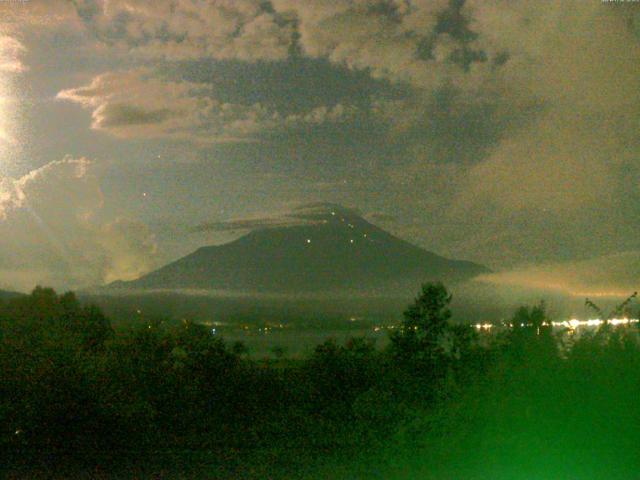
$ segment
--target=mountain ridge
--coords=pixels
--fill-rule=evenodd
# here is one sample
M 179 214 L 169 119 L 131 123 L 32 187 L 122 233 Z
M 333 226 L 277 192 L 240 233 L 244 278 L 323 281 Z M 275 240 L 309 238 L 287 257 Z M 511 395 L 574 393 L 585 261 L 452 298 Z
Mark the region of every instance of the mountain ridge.
M 462 281 L 491 271 L 485 267 L 468 261 L 449 259 L 423 249 L 397 237 L 368 222 L 355 211 L 335 204 L 314 204 L 295 211 L 288 215 L 289 223 L 281 222 L 274 226 L 258 228 L 227 244 L 201 247 L 190 254 L 132 281 L 111 283 L 108 288 L 141 289 L 199 289 L 266 292 L 286 292 L 349 291 L 376 292 L 411 288 L 424 281 L 439 280 L 450 282 Z

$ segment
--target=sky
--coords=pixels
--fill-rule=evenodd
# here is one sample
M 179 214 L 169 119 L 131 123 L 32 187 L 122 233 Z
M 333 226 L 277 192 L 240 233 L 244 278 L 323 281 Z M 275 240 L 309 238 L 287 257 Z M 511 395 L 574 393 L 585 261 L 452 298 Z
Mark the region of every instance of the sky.
M 302 204 L 332 201 L 360 211 L 364 217 L 404 239 L 445 256 L 479 262 L 498 272 L 501 282 L 552 282 L 580 290 L 589 287 L 574 277 L 597 277 L 598 288 L 630 288 L 640 272 L 640 239 L 636 227 L 640 212 L 640 3 L 628 1 L 555 0 L 0 0 L 0 288 L 28 289 L 38 283 L 73 289 L 136 277 L 204 245 L 227 241 L 240 233 L 237 224 L 276 220 Z

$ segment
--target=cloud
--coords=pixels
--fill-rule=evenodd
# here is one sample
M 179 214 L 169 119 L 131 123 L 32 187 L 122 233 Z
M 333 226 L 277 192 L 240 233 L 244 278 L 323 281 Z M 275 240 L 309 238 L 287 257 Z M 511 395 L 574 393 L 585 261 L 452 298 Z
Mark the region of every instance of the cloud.
M 39 28 L 44 28 L 52 26 L 57 27 L 59 23 L 68 22 L 77 17 L 76 9 L 72 5 L 77 2 L 70 2 L 67 0 L 47 0 L 46 2 L 32 1 L 13 1 L 0 2 L 0 16 L 4 29 L 12 30 L 15 27 L 27 25 L 37 26 Z M 65 28 L 70 28 L 71 24 L 67 23 Z
M 239 219 L 227 221 L 215 222 L 209 222 L 201 224 L 193 228 L 192 232 L 196 233 L 209 232 L 239 232 L 265 229 L 286 227 L 309 224 L 310 222 L 300 219 L 265 217 L 263 218 L 243 219 Z
M 469 20 L 462 9 L 463 2 L 452 2 L 448 0 L 415 0 L 411 1 L 391 0 L 378 2 L 363 0 L 322 0 L 315 2 L 300 2 L 293 0 L 272 0 L 276 10 L 296 16 L 300 39 L 300 47 L 308 56 L 328 58 L 332 62 L 356 69 L 369 69 L 374 77 L 408 84 L 417 88 L 432 92 L 446 86 L 452 86 L 471 95 L 479 90 L 480 85 L 491 77 L 495 77 L 495 57 L 490 53 L 480 50 L 475 43 L 476 34 L 468 27 Z
M 19 143 L 16 137 L 15 119 L 16 101 L 12 94 L 13 87 L 12 83 L 17 80 L 17 75 L 28 70 L 23 60 L 23 58 L 27 50 L 25 46 L 16 38 L 12 36 L 0 34 L 0 156 L 9 154 L 9 149 L 16 150 Z M 0 33 L 2 25 L 0 20 Z
M 629 26 L 633 11 L 598 2 L 466 1 L 461 11 L 474 35 L 473 48 L 486 54 L 485 68 L 502 55 L 499 66 L 486 70 L 487 77 L 476 83 L 477 101 L 449 95 L 424 96 L 376 103 L 377 114 L 388 122 L 392 137 L 410 143 L 402 160 L 388 169 L 390 195 L 403 211 L 404 234 L 426 246 L 456 257 L 470 257 L 493 266 L 502 266 L 585 258 L 640 248 L 640 244 L 629 222 L 640 213 L 640 141 L 636 133 L 640 117 L 640 78 L 636 73 L 640 60 L 640 37 Z M 474 79 L 465 72 L 460 81 Z
M 146 271 L 153 265 L 155 250 L 154 239 L 143 225 L 133 221 L 121 219 L 110 221 L 101 220 L 103 197 L 92 161 L 68 157 L 32 171 L 18 179 L 0 178 L 0 284 L 15 288 L 30 289 L 38 282 L 65 288 L 97 284 L 117 278 L 130 279 Z
M 330 216 L 342 216 L 346 217 L 351 216 L 359 216 L 362 214 L 356 209 L 345 207 L 339 204 L 327 202 L 313 202 L 297 206 L 290 212 L 289 216 L 296 218 L 311 220 L 316 220 L 329 217 Z
M 105 42 L 139 57 L 148 59 L 191 60 L 208 58 L 217 60 L 238 59 L 243 61 L 280 60 L 287 57 L 293 37 L 293 27 L 290 21 L 268 8 L 268 3 L 257 0 L 213 0 L 194 2 L 190 0 L 156 1 L 151 3 L 146 0 L 84 0 L 77 3 L 78 12 L 90 29 Z
M 151 4 L 145 0 L 85 0 L 76 3 L 78 14 L 88 28 L 105 46 L 140 61 L 147 60 L 177 62 L 204 60 L 231 60 L 244 62 L 282 61 L 298 53 L 315 58 L 325 58 L 337 65 L 370 72 L 373 77 L 406 84 L 426 94 L 445 88 L 454 88 L 466 101 L 477 102 L 490 91 L 494 93 L 508 84 L 496 84 L 497 72 L 506 57 L 503 50 L 486 45 L 480 46 L 463 2 L 444 0 L 318 0 L 310 3 L 293 0 L 212 0 L 197 2 L 190 0 L 160 0 Z
M 493 218 L 489 224 L 476 223 L 476 227 L 488 239 L 501 234 L 506 242 L 512 242 L 518 228 L 523 239 L 521 253 L 504 250 L 522 260 L 532 256 L 562 254 L 558 246 L 574 241 L 574 252 L 601 255 L 611 251 L 612 245 L 629 242 L 628 218 L 637 215 L 640 175 L 640 142 L 637 136 L 637 126 L 640 119 L 640 81 L 636 67 L 640 62 L 640 42 L 630 29 L 624 13 L 599 3 L 571 2 L 571 8 L 559 8 L 557 3 L 550 2 L 547 8 L 533 8 L 526 2 L 499 2 L 470 2 L 481 34 L 479 41 L 511 46 L 513 64 L 508 70 L 509 80 L 519 87 L 521 95 L 539 99 L 543 108 L 522 127 L 505 129 L 501 138 L 483 160 L 470 168 L 455 200 L 452 215 L 480 219 Z M 504 98 L 517 107 L 519 100 L 508 95 Z M 501 242 L 491 248 L 499 251 Z
M 622 253 L 573 262 L 550 263 L 484 275 L 476 279 L 479 281 L 501 286 L 552 291 L 557 293 L 566 294 L 576 297 L 625 297 L 640 289 L 640 284 L 637 274 L 640 269 L 640 251 L 631 251 Z
M 100 229 L 99 243 L 106 253 L 103 268 L 102 281 L 108 283 L 118 280 L 132 280 L 149 271 L 155 264 L 156 245 L 154 236 L 150 232 L 146 225 L 136 221 L 120 217 L 113 221 L 105 224 Z
M 23 63 L 21 59 L 23 52 L 26 50 L 23 44 L 16 39 L 10 36 L 0 36 L 0 72 L 19 73 L 24 71 L 28 68 Z
M 504 51 L 480 46 L 463 3 L 444 0 L 355 0 L 321 0 L 310 2 L 287 0 L 226 0 L 195 2 L 188 0 L 160 0 L 151 4 L 144 0 L 85 0 L 76 3 L 78 13 L 90 31 L 111 51 L 126 53 L 128 62 L 159 61 L 179 62 L 205 60 L 232 60 L 241 62 L 280 61 L 299 54 L 315 58 L 325 58 L 335 65 L 368 71 L 373 77 L 408 86 L 406 98 L 396 104 L 393 112 L 384 113 L 382 108 L 372 109 L 396 131 L 400 125 L 429 129 L 433 124 L 423 110 L 432 111 L 437 100 L 434 96 L 445 90 L 450 93 L 450 105 L 483 104 L 509 85 L 499 74 Z M 137 93 L 136 102 L 146 96 L 152 105 L 132 104 L 124 99 L 95 106 L 92 126 L 122 137 L 193 139 L 204 142 L 250 140 L 262 132 L 302 123 L 308 126 L 351 114 L 354 108 L 346 105 L 318 106 L 315 110 L 282 115 L 259 103 L 247 104 L 222 102 L 216 92 L 194 95 L 182 91 L 195 85 L 188 82 L 164 82 L 163 88 L 147 74 L 149 93 Z M 81 87 L 60 93 L 69 99 L 80 100 Z M 164 108 L 163 101 L 183 104 L 183 109 Z M 185 118 L 185 111 L 198 112 L 191 118 Z M 166 90 L 165 95 L 152 95 L 160 89 Z M 111 73 L 104 75 L 126 77 L 131 75 Z
M 370 68 L 375 76 L 421 84 L 441 81 L 437 75 L 429 74 L 428 62 L 417 57 L 416 52 L 418 44 L 423 35 L 413 39 L 409 33 L 421 30 L 427 35 L 435 27 L 437 11 L 446 7 L 446 1 L 434 2 L 419 12 L 411 12 L 399 2 L 379 2 L 388 8 L 375 9 L 374 2 L 337 0 L 338 1 L 298 2 L 291 0 L 275 0 L 273 4 L 277 11 L 289 12 L 297 18 L 300 37 L 300 45 L 304 53 L 313 57 L 325 57 L 334 62 L 360 69 Z
M 83 0 L 75 2 L 78 14 L 88 28 L 105 44 L 143 59 L 162 59 L 170 61 L 209 59 L 217 60 L 264 61 L 282 61 L 298 48 L 311 57 L 324 57 L 336 63 L 359 69 L 370 69 L 374 76 L 431 88 L 449 81 L 460 82 L 459 72 L 464 71 L 476 78 L 483 75 L 486 58 L 474 45 L 475 37 L 467 27 L 469 21 L 462 9 L 463 2 L 452 2 L 448 0 L 318 0 L 310 3 L 293 0 L 209 0 L 197 2 L 190 0 L 159 0 L 151 4 L 145 0 Z
M 264 229 L 288 227 L 304 225 L 312 225 L 326 223 L 327 219 L 333 216 L 360 216 L 359 212 L 353 209 L 347 208 L 337 204 L 324 202 L 317 202 L 299 205 L 294 207 L 290 211 L 271 216 L 258 216 L 254 218 L 236 219 L 227 221 L 215 222 L 209 222 L 196 226 L 192 231 L 197 233 L 208 232 L 239 232 Z
M 92 128 L 109 133 L 119 138 L 159 138 L 194 141 L 203 144 L 221 142 L 258 140 L 261 135 L 301 126 L 311 126 L 329 122 L 340 122 L 356 114 L 355 108 L 337 104 L 331 107 L 321 106 L 307 112 L 288 115 L 282 115 L 259 103 L 249 105 L 222 102 L 214 97 L 213 87 L 205 83 L 165 80 L 154 76 L 146 68 L 121 72 L 110 72 L 95 77 L 88 85 L 59 92 L 56 98 L 73 102 L 92 110 Z

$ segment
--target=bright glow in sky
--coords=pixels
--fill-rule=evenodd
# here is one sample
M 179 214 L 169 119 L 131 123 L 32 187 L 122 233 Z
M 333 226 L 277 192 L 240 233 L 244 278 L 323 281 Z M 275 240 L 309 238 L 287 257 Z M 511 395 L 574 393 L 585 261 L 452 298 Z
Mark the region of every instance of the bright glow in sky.
M 2 164 L 8 149 L 13 142 L 11 137 L 8 132 L 8 104 L 10 100 L 9 93 L 7 85 L 7 81 L 0 68 L 0 165 Z
M 14 159 L 19 145 L 19 140 L 15 134 L 18 130 L 16 110 L 18 100 L 15 90 L 15 81 L 18 74 L 23 73 L 26 69 L 19 57 L 24 48 L 20 42 L 7 36 L 0 35 L 0 175 L 6 175 L 7 164 Z

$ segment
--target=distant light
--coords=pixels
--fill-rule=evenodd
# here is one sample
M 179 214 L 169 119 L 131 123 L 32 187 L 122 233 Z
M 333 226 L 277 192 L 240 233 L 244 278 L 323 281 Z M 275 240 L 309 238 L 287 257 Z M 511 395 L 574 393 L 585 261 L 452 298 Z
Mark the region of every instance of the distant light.
M 567 325 L 571 328 L 576 328 L 577 326 L 581 326 L 596 327 L 606 322 L 604 320 L 595 318 L 597 319 L 590 319 L 582 321 L 574 319 L 572 319 L 568 322 L 554 322 L 553 325 L 556 326 L 567 326 Z M 623 318 L 613 318 L 608 320 L 608 323 L 615 326 L 620 325 L 624 325 L 636 323 L 640 321 L 639 319 L 630 319 L 625 317 Z
M 476 329 L 481 330 L 490 330 L 493 326 L 494 325 L 489 323 L 485 323 L 483 324 L 476 324 L 475 327 Z
M 635 323 L 638 321 L 636 320 L 630 320 L 627 318 L 623 318 L 617 319 L 619 318 L 614 318 L 610 320 L 610 323 L 613 325 L 622 325 L 630 323 Z
M 216 328 L 212 328 L 211 331 L 212 335 L 216 335 Z
M 604 320 L 598 318 L 585 320 L 579 320 L 574 318 L 569 320 L 553 322 L 543 322 L 542 325 L 547 326 L 566 328 L 573 331 L 581 327 L 598 327 L 604 324 Z M 606 322 L 613 326 L 626 325 L 640 323 L 640 319 L 632 319 L 624 317 L 625 318 L 612 318 Z M 479 330 L 482 329 L 488 329 L 492 328 L 493 324 L 474 324 L 474 327 Z M 529 327 L 533 324 L 521 323 L 519 327 Z M 505 326 L 513 328 L 515 324 L 510 323 L 506 323 Z
M 350 243 L 354 244 L 352 243 L 354 243 L 354 239 L 350 239 Z
M 306 242 L 308 244 L 312 243 L 311 242 L 311 239 L 307 239 Z

